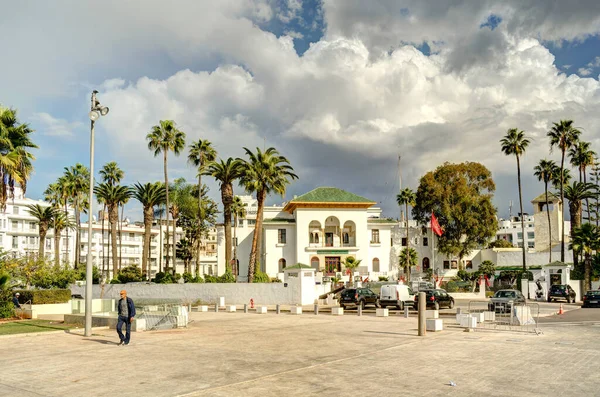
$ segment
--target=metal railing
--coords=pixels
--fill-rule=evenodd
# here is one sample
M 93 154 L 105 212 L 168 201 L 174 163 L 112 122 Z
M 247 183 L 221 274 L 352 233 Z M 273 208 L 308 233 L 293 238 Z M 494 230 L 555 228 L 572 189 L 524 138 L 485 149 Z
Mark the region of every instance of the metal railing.
M 139 314 L 137 318 L 146 320 L 146 329 L 151 330 L 170 329 L 187 326 L 188 318 L 187 308 L 179 304 L 160 304 L 156 305 L 146 305 L 139 308 Z
M 540 307 L 538 303 L 520 303 L 508 302 L 500 304 L 492 304 L 488 302 L 476 301 L 470 301 L 468 306 L 467 313 L 460 313 L 475 316 L 477 319 L 477 324 L 474 330 L 485 330 L 508 331 L 531 333 L 542 334 L 541 329 L 539 327 L 539 321 Z M 457 322 L 459 317 L 457 313 Z

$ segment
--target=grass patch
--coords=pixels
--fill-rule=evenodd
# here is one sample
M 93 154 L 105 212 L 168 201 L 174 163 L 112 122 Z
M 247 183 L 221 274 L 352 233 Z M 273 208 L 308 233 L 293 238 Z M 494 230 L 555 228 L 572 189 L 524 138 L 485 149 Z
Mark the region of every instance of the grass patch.
M 72 329 L 77 326 L 66 324 L 60 322 L 49 320 L 31 319 L 33 320 L 27 320 L 13 321 L 0 324 L 0 335 L 5 335 L 29 333 L 47 332 L 52 331 Z

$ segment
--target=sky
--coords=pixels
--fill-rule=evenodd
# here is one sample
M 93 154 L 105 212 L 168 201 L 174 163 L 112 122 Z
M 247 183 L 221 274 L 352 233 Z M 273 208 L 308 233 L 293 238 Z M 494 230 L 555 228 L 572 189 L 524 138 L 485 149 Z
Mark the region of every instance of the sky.
M 499 141 L 511 127 L 523 130 L 532 141 L 521 161 L 524 211 L 532 213 L 531 199 L 543 192 L 544 186 L 533 175 L 533 168 L 542 158 L 561 160 L 558 150 L 551 152 L 546 134 L 553 122 L 571 118 L 595 150 L 600 152 L 600 3 L 596 0 L 549 1 L 543 0 L 463 0 L 441 1 L 405 0 L 282 0 L 212 1 L 107 0 L 100 2 L 56 0 L 51 2 L 26 0 L 4 3 L 0 21 L 0 37 L 9 38 L 3 45 L 9 57 L 0 62 L 0 104 L 18 109 L 19 118 L 35 129 L 35 172 L 28 186 L 28 197 L 41 198 L 46 187 L 62 174 L 64 168 L 79 162 L 89 166 L 89 111 L 91 90 L 97 89 L 99 101 L 111 111 L 96 123 L 95 168 L 114 160 L 125 172 L 124 184 L 163 180 L 162 160 L 147 149 L 146 135 L 159 120 L 172 119 L 187 136 L 187 143 L 208 138 L 222 158 L 244 157 L 244 148 L 274 147 L 289 160 L 300 179 L 289 184 L 285 197 L 269 196 L 268 205 L 284 202 L 320 186 L 335 186 L 376 201 L 387 217 L 399 217 L 395 197 L 399 190 L 398 155 L 401 159 L 402 186 L 417 190 L 419 178 L 446 162 L 477 161 L 490 169 L 497 186 L 494 201 L 502 218 L 518 211 L 516 160 L 501 153 Z M 178 157 L 169 154 L 169 180 L 182 177 L 193 183 L 197 172 L 186 164 L 186 153 Z M 133 220 L 142 220 L 141 205 L 131 200 L 125 212 Z M 220 204 L 219 187 L 211 178 L 205 177 L 211 196 Z M 242 188 L 235 186 L 235 194 L 245 194 Z

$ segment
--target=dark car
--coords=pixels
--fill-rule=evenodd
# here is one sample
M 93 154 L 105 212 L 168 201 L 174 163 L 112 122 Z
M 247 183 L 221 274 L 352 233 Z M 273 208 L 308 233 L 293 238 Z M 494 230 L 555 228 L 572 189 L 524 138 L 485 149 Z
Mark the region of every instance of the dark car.
M 587 291 L 583 298 L 583 302 L 582 307 L 585 308 L 596 307 L 600 307 L 600 290 L 589 290 L 591 291 Z
M 426 308 L 432 308 L 436 310 L 440 309 L 442 307 L 453 308 L 455 303 L 454 298 L 447 293 L 444 289 L 423 289 L 419 291 L 419 293 L 415 294 L 414 303 L 414 309 L 418 310 L 418 298 L 420 292 L 424 292 L 426 296 Z
M 508 289 L 500 290 L 495 293 L 488 304 L 489 311 L 500 312 L 505 313 L 511 311 L 513 305 L 518 304 L 523 304 L 527 302 L 523 294 L 518 290 Z
M 576 293 L 570 285 L 552 285 L 549 291 L 548 296 L 548 302 L 559 299 L 565 299 L 568 303 L 575 302 L 576 298 Z
M 361 306 L 361 308 L 365 308 L 366 305 L 372 305 L 379 308 L 379 300 L 378 295 L 368 288 L 349 288 L 343 290 L 340 295 L 340 306 L 344 309 L 348 307 L 356 307 Z

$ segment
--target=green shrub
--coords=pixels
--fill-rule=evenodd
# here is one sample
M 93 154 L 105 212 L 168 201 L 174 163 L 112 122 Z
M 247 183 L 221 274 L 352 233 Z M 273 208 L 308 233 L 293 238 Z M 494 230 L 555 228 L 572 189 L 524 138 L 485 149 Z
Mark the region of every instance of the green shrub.
M 380 276 L 378 277 L 379 281 L 389 281 L 388 277 L 384 276 Z
M 222 275 L 222 276 L 218 278 L 218 282 L 223 283 L 234 283 L 236 282 L 235 277 L 229 269 Z
M 142 273 L 140 268 L 136 265 L 132 265 L 124 268 L 118 274 L 117 278 L 121 283 L 134 282 L 138 282 L 142 281 Z
M 272 278 L 270 278 L 270 282 L 273 283 L 282 283 L 282 280 L 276 277 Z
M 457 292 L 458 290 L 458 286 L 456 282 L 454 281 L 449 281 L 446 286 L 446 291 L 449 292 Z
M 1 302 L 0 303 L 0 318 L 11 318 L 15 316 L 14 307 L 12 301 L 3 301 Z
M 121 282 L 117 279 L 114 279 L 110 280 L 109 284 L 121 284 Z
M 46 289 L 44 290 L 25 290 L 13 291 L 20 293 L 19 302 L 21 303 L 30 302 L 33 304 L 43 304 L 64 303 L 68 302 L 71 298 L 71 289 Z
M 156 273 L 155 278 L 152 280 L 156 283 L 163 284 L 175 283 L 176 282 L 176 278 L 169 272 L 166 273 L 162 272 L 158 272 L 160 273 Z
M 256 283 L 269 283 L 270 281 L 270 277 L 265 273 L 257 269 L 255 273 L 255 274 L 253 282 Z
M 93 266 L 92 271 L 92 283 L 95 284 L 100 284 L 101 276 L 100 271 L 97 266 Z M 77 276 L 76 280 L 86 281 L 86 266 L 84 265 L 85 266 L 81 266 L 80 271 L 77 275 Z
M 218 278 L 217 276 L 209 275 L 205 275 L 205 282 L 208 283 L 219 283 Z

